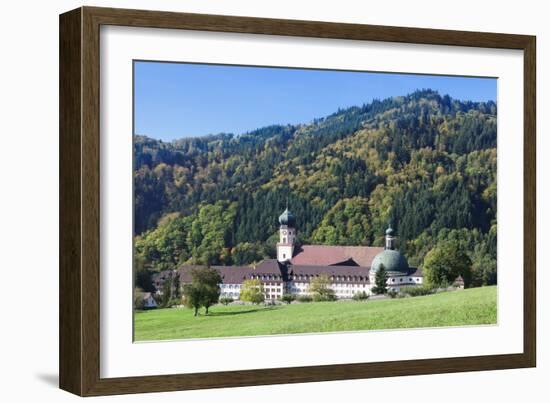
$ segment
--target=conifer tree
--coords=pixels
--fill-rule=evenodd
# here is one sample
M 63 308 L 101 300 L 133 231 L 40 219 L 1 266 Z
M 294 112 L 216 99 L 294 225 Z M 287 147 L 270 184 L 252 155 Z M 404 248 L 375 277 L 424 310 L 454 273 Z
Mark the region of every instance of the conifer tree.
M 387 292 L 387 273 L 384 265 L 382 264 L 381 264 L 378 271 L 376 272 L 375 279 L 375 287 L 372 288 L 372 291 L 376 294 L 386 294 Z

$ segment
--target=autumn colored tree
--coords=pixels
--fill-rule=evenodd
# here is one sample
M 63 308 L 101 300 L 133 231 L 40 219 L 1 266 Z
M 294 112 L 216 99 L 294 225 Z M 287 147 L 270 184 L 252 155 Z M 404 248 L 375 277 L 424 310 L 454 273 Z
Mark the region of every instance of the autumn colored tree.
M 263 286 L 259 279 L 248 279 L 250 280 L 245 280 L 242 284 L 240 292 L 240 299 L 243 301 L 250 302 L 254 304 L 259 304 L 264 302 L 265 298 Z
M 336 296 L 334 291 L 331 287 L 331 281 L 329 275 L 325 273 L 323 273 L 318 276 L 313 278 L 310 282 L 308 291 L 312 294 L 314 301 L 332 301 L 336 300 Z

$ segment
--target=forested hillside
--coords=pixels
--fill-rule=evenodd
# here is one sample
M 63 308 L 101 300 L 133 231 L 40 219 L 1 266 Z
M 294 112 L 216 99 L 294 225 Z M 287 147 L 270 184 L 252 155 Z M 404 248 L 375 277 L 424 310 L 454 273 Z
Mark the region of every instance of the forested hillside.
M 164 142 L 142 136 L 135 136 L 134 164 L 136 262 L 139 268 L 162 270 L 184 262 L 219 264 L 248 264 L 273 255 L 278 226 L 277 219 L 287 203 L 296 216 L 300 240 L 303 244 L 382 245 L 385 227 L 391 222 L 399 238 L 399 247 L 407 256 L 411 265 L 420 265 L 426 253 L 440 241 L 455 239 L 461 242 L 470 253 L 478 283 L 496 282 L 496 170 L 497 104 L 458 101 L 430 90 L 422 90 L 404 97 L 396 97 L 342 110 L 308 124 L 265 127 L 242 135 L 222 134 Z

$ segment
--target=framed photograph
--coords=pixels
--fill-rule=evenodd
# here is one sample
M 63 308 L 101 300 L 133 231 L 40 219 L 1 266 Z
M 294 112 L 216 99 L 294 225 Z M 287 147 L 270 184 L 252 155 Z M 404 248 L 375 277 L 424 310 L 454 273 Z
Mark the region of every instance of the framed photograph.
M 518 368 L 536 366 L 535 281 L 536 265 L 535 36 L 84 7 L 60 15 L 60 387 L 83 396 Z

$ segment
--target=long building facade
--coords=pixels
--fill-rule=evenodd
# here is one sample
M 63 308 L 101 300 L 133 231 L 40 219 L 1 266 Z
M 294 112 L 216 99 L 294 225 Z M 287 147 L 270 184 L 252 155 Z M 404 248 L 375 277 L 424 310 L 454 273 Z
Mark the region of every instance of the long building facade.
M 386 230 L 384 247 L 357 246 L 297 245 L 296 218 L 287 208 L 279 218 L 279 241 L 277 245 L 277 259 L 267 259 L 254 266 L 212 266 L 220 272 L 223 281 L 220 285 L 221 296 L 235 299 L 239 298 L 242 285 L 245 280 L 257 279 L 262 283 L 266 300 L 276 300 L 288 293 L 298 296 L 309 294 L 309 284 L 313 279 L 322 275 L 328 276 L 337 299 L 348 299 L 358 292 L 370 293 L 375 284 L 376 272 L 383 266 L 387 273 L 387 285 L 389 290 L 399 292 L 402 287 L 422 285 L 424 278 L 420 269 L 409 267 L 406 257 L 396 249 L 394 232 L 390 227 Z M 200 266 L 183 265 L 177 270 L 181 284 L 191 282 L 191 270 Z M 157 290 L 162 289 L 162 283 L 170 276 L 174 276 L 177 272 L 165 271 L 152 278 Z

